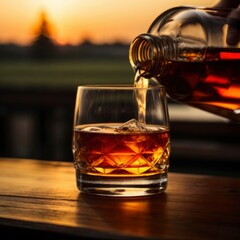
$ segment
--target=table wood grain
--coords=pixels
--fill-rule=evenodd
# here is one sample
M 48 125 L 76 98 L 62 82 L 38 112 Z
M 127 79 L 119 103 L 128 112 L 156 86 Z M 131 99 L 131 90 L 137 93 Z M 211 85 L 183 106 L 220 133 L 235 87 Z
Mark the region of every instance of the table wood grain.
M 103 239 L 226 239 L 240 239 L 240 179 L 223 177 L 186 174 L 169 173 L 169 184 L 166 192 L 158 195 L 134 198 L 100 197 L 82 194 L 77 190 L 75 180 L 75 172 L 72 163 L 66 162 L 31 160 L 27 159 L 16 159 L 0 158 L 0 227 L 15 227 L 22 229 L 36 230 L 65 235 L 71 237 L 77 237 Z

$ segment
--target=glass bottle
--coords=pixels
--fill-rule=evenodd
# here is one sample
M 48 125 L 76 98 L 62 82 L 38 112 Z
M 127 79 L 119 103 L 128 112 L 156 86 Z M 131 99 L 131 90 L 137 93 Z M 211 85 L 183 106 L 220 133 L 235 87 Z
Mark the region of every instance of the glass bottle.
M 183 7 L 177 7 L 168 10 L 157 17 L 151 25 L 147 33 L 137 36 L 130 45 L 129 53 L 130 63 L 136 73 L 146 78 L 154 78 L 165 87 L 169 96 L 173 99 L 221 116 L 240 122 L 240 58 L 239 35 L 232 39 L 227 38 L 229 29 L 240 29 L 240 21 L 229 17 L 232 9 Z

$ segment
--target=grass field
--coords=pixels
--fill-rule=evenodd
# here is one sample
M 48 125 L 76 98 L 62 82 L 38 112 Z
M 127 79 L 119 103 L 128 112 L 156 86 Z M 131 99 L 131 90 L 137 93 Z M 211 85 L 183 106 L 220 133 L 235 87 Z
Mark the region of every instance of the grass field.
M 41 62 L 19 61 L 0 62 L 0 87 L 5 88 L 47 88 L 74 88 L 78 85 L 93 84 L 133 84 L 134 74 L 129 62 L 128 59 L 87 59 L 85 60 L 78 60 Z

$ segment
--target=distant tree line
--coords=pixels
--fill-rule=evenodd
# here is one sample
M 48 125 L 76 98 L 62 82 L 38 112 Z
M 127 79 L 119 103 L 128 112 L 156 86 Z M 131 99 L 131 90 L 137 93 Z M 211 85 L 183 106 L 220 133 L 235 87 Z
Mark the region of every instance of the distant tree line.
M 46 47 L 47 46 L 37 48 L 32 46 L 21 46 L 14 44 L 0 44 L 0 60 L 12 60 L 16 59 L 21 60 L 35 60 L 39 61 L 48 60 L 53 60 L 60 59 L 58 60 L 71 59 L 98 58 L 124 58 L 128 57 L 129 46 L 124 44 L 119 43 L 109 44 L 101 44 L 97 45 L 88 43 L 83 43 L 77 46 L 69 45 L 60 46 L 58 45 L 54 45 Z

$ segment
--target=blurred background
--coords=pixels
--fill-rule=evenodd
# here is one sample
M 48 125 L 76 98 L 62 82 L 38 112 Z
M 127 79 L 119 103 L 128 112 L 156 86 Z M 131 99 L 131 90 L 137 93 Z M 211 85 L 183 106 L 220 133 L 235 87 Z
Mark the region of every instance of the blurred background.
M 128 55 L 129 44 L 139 33 L 145 33 L 152 22 L 158 15 L 169 8 L 182 5 L 203 6 L 211 6 L 217 2 L 212 0 L 188 0 L 182 1 L 170 0 L 166 1 L 156 0 L 78 0 L 0 0 L 0 157 L 32 158 L 45 160 L 72 161 L 71 144 L 73 115 L 76 90 L 77 86 L 85 84 L 122 83 L 128 83 L 133 84 L 134 73 L 129 64 Z M 172 149 L 170 161 L 172 171 L 207 174 L 239 176 L 240 156 L 240 132 L 239 125 L 219 117 L 169 100 L 169 109 L 171 124 L 171 143 Z

